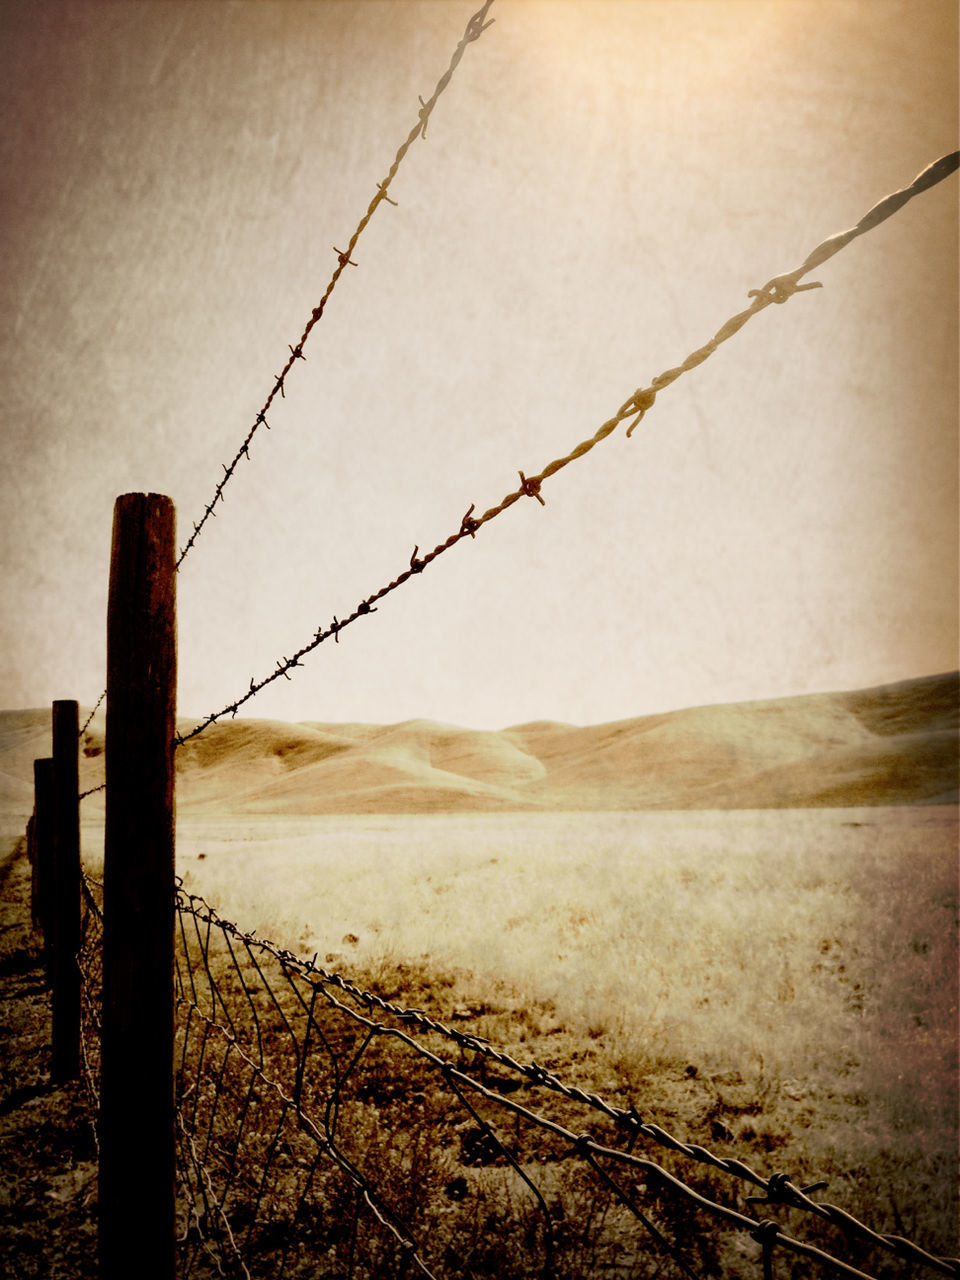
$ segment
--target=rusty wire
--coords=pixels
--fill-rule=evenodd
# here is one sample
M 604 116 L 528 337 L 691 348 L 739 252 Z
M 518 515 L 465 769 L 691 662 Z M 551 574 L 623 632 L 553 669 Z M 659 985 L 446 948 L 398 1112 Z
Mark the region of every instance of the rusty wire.
M 425 138 L 428 121 L 439 98 L 449 83 L 468 45 L 476 40 L 495 20 L 484 21 L 493 0 L 485 0 L 480 9 L 471 17 L 446 69 L 428 100 L 419 99 L 420 105 L 417 122 L 397 151 L 386 176 L 377 186 L 376 192 L 343 251 L 333 247 L 337 257 L 337 265 L 318 304 L 313 310 L 296 344 L 288 346 L 290 354 L 239 448 L 229 465 L 221 464 L 224 473 L 198 522 L 194 523 L 193 531 L 180 553 L 176 563 L 178 569 L 191 549 L 208 519 L 215 514 L 217 503 L 223 501 L 224 491 L 242 458 L 250 459 L 250 445 L 261 424 L 270 429 L 266 416 L 278 394 L 284 398 L 286 379 L 297 360 L 305 360 L 303 349 L 314 327 L 321 318 L 330 297 L 346 267 L 355 265 L 352 255 L 363 232 L 382 202 L 396 204 L 388 195 L 388 190 L 408 150 L 418 137 Z
M 801 1210 L 840 1230 L 847 1239 L 948 1276 L 960 1277 L 960 1260 L 935 1256 L 902 1237 L 877 1233 L 839 1207 L 810 1199 L 825 1183 L 799 1188 L 785 1172 L 763 1177 L 743 1163 L 679 1140 L 631 1109 L 611 1105 L 596 1094 L 568 1085 L 536 1063 L 521 1063 L 479 1037 L 450 1028 L 419 1010 L 403 1008 L 239 927 L 181 886 L 176 893 L 181 944 L 178 953 L 178 1001 L 182 1011 L 178 1093 L 182 1132 L 191 1137 L 185 1190 L 193 1206 L 194 1250 L 226 1249 L 239 1268 L 256 1233 L 253 1223 L 270 1197 L 266 1176 L 273 1165 L 289 1180 L 291 1137 L 279 1137 L 285 1125 L 308 1138 L 312 1149 L 298 1157 L 312 1182 L 331 1165 L 355 1189 L 369 1216 L 423 1275 L 434 1275 L 429 1228 L 421 1239 L 392 1201 L 390 1179 L 378 1186 L 362 1152 L 353 1157 L 340 1127 L 358 1116 L 357 1103 L 380 1087 L 423 1098 L 431 1088 L 445 1088 L 467 1117 L 454 1131 L 472 1136 L 460 1146 L 467 1163 L 510 1170 L 525 1194 L 544 1256 L 544 1274 L 562 1274 L 554 1256 L 564 1241 L 559 1224 L 567 1219 L 549 1179 L 537 1185 L 543 1166 L 581 1161 L 633 1222 L 644 1228 L 646 1248 L 685 1277 L 696 1276 L 697 1260 L 682 1253 L 653 1218 L 670 1219 L 669 1202 L 697 1209 L 747 1233 L 760 1244 L 764 1275 L 770 1274 L 775 1247 L 811 1259 L 833 1274 L 862 1277 L 867 1273 L 810 1242 L 794 1239 L 774 1217 L 753 1218 L 755 1204 L 767 1211 Z M 234 1204 L 242 1206 L 236 1152 L 242 1147 L 255 1096 L 269 1095 L 279 1113 L 269 1150 L 260 1149 L 260 1182 L 244 1212 L 250 1223 L 244 1243 L 222 1234 Z M 685 1179 L 634 1150 L 641 1139 L 749 1184 L 763 1194 L 715 1199 L 688 1184 Z M 385 1087 L 364 1083 L 364 1069 L 377 1077 L 376 1048 L 388 1043 L 406 1054 L 404 1076 Z M 285 1194 L 292 1222 L 307 1217 L 312 1191 L 300 1182 Z M 441 1149 L 451 1121 L 441 1111 L 433 1118 L 434 1142 Z M 536 1111 L 514 1096 L 520 1089 L 537 1090 Z M 510 1078 L 488 1080 L 490 1064 L 509 1070 Z M 220 1099 L 231 1091 L 239 1119 Z M 280 1274 L 293 1244 L 287 1233 Z M 223 1152 L 233 1152 L 231 1168 L 223 1169 Z M 430 1125 L 426 1114 L 406 1123 Z M 225 1084 L 237 1069 L 243 1079 Z
M 475 504 L 470 505 L 460 522 L 459 529 L 424 555 L 419 555 L 419 546 L 415 546 L 406 569 L 359 604 L 352 613 L 316 630 L 314 637 L 288 657 L 279 659 L 274 670 L 259 680 L 251 679 L 247 692 L 197 724 L 188 734 L 176 736 L 179 746 L 228 714 L 236 717 L 239 708 L 274 681 L 282 677 L 290 680 L 290 670 L 300 665 L 303 658 L 332 636 L 337 643 L 341 631 L 360 617 L 376 612 L 375 604 L 409 580 L 466 537 L 474 538 L 479 529 L 524 497 L 532 497 L 544 506 L 541 489 L 544 482 L 575 460 L 583 456 L 630 418 L 626 433 L 628 438 L 654 403 L 658 393 L 704 361 L 754 317 L 770 305 L 784 303 L 796 293 L 822 287 L 820 282 L 799 283 L 803 276 L 832 257 L 854 239 L 877 226 L 915 196 L 946 178 L 958 168 L 960 153 L 954 151 L 929 165 L 906 187 L 885 197 L 870 209 L 853 228 L 822 241 L 796 269 L 771 278 L 761 288 L 749 290 L 750 306 L 731 317 L 708 342 L 694 351 L 681 364 L 657 375 L 647 387 L 638 388 L 592 436 L 580 442 L 568 453 L 548 463 L 540 472 L 529 476 L 519 470 L 519 486 L 482 514 L 474 516 Z
M 82 738 L 104 700 L 106 696 L 106 689 L 104 689 L 90 713 L 78 732 L 78 737 Z
M 80 728 L 78 734 L 78 739 L 81 741 L 94 718 L 99 708 L 106 698 L 108 692 L 105 688 L 84 723 Z M 86 798 L 91 795 L 99 792 L 105 790 L 106 785 L 105 781 L 97 786 L 88 789 L 80 793 L 77 800 L 81 802 Z
M 296 344 L 287 344 L 290 354 L 230 464 L 220 464 L 224 473 L 186 543 L 179 553 L 176 563 L 177 571 L 210 517 L 215 516 L 217 503 L 224 501 L 224 491 L 242 458 L 251 459 L 250 445 L 260 426 L 271 429 L 266 417 L 278 393 L 284 398 L 286 378 L 298 359 L 306 360 L 303 349 L 313 329 L 323 315 L 326 305 L 346 266 L 356 266 L 352 254 L 363 232 L 381 203 L 397 204 L 387 192 L 407 152 L 417 137 L 425 138 L 428 121 L 439 98 L 449 83 L 468 45 L 476 40 L 496 20 L 484 21 L 493 0 L 486 1 L 470 19 L 445 71 L 428 100 L 419 97 L 420 108 L 417 122 L 397 151 L 385 178 L 377 186 L 377 191 L 349 239 L 345 250 L 333 249 L 337 256 L 337 265 L 318 304 L 313 310 Z M 107 695 L 105 688 L 90 715 L 79 732 L 81 737 Z M 80 800 L 102 788 L 98 787 L 81 795 Z

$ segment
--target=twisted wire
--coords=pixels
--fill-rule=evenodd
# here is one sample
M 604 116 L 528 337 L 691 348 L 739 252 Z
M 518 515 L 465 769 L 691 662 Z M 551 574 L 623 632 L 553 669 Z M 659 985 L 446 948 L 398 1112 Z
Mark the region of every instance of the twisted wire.
M 908 186 L 885 197 L 870 209 L 853 228 L 825 239 L 810 252 L 800 267 L 769 279 L 761 288 L 748 291 L 752 304 L 728 319 L 708 342 L 694 351 L 682 363 L 657 375 L 648 386 L 639 388 L 592 435 L 530 477 L 519 471 L 519 486 L 480 515 L 474 515 L 476 505 L 472 503 L 463 516 L 458 529 L 424 555 L 419 555 L 419 546 L 415 546 L 406 570 L 361 602 L 349 616 L 319 627 L 312 638 L 295 652 L 278 660 L 274 670 L 258 680 L 251 678 L 248 690 L 218 711 L 207 716 L 187 734 L 177 736 L 177 746 L 194 737 L 226 715 L 234 716 L 245 703 L 280 677 L 290 679 L 290 670 L 301 665 L 302 659 L 331 637 L 338 643 L 340 632 L 359 618 L 376 612 L 375 604 L 416 575 L 466 537 L 475 538 L 477 531 L 525 496 L 545 505 L 541 490 L 543 483 L 612 434 L 621 423 L 630 420 L 626 433 L 628 438 L 654 403 L 658 393 L 704 361 L 745 326 L 748 321 L 772 304 L 783 304 L 796 293 L 822 287 L 820 282 L 799 283 L 803 276 L 832 257 L 854 239 L 874 228 L 912 199 L 952 174 L 960 162 L 960 152 L 953 152 L 928 165 Z
M 179 1002 L 189 1007 L 182 1057 L 185 1069 L 191 1014 L 204 1025 L 195 1053 L 198 1080 L 205 1064 L 217 1077 L 217 1099 L 222 1086 L 229 1054 L 281 1103 L 281 1110 L 254 1198 L 249 1230 L 241 1243 L 231 1234 L 229 1267 L 243 1266 L 244 1253 L 255 1243 L 254 1220 L 266 1213 L 264 1189 L 286 1119 L 295 1115 L 298 1130 L 317 1145 L 318 1156 L 325 1155 L 355 1188 L 357 1203 L 390 1235 L 404 1263 L 428 1277 L 438 1274 L 425 1256 L 427 1240 L 418 1241 L 401 1214 L 384 1199 L 394 1188 L 378 1189 L 347 1151 L 339 1131 L 342 1110 L 351 1105 L 345 1097 L 346 1086 L 373 1045 L 388 1039 L 413 1049 L 421 1059 L 438 1068 L 484 1136 L 532 1191 L 549 1239 L 551 1218 L 545 1199 L 490 1123 L 464 1098 L 463 1087 L 478 1087 L 469 1077 L 418 1044 L 405 1032 L 382 1025 L 341 1003 L 317 980 L 303 986 L 293 979 L 304 975 L 298 968 L 285 963 L 279 950 L 250 934 L 244 935 L 217 920 L 216 933 L 232 934 L 251 962 L 251 974 L 244 980 L 233 945 L 226 947 L 234 966 L 229 976 L 239 977 L 245 999 L 254 1007 L 251 984 L 258 983 L 261 1002 L 275 1016 L 275 1029 L 292 1056 L 293 1090 L 272 1075 L 271 1064 L 264 1061 L 264 1046 L 259 1019 L 252 1036 L 238 1025 L 237 1010 L 229 1011 L 222 981 L 211 959 L 211 932 L 216 918 L 181 893 L 178 897 L 183 947 L 178 955 Z M 316 1042 L 315 1054 L 332 1058 L 332 1079 L 322 1121 L 315 1121 L 304 1106 L 312 1091 L 304 1086 L 310 1037 Z M 321 1027 L 316 1006 L 319 997 L 329 1009 L 357 1024 L 361 1030 L 360 1046 L 333 1043 L 337 1028 Z M 206 1134 L 207 1146 L 201 1157 L 195 1139 L 192 1150 L 197 1165 L 205 1163 L 213 1123 L 185 1104 L 187 1091 L 181 1082 L 180 1124 L 185 1133 Z M 296 1011 L 286 1007 L 265 973 L 267 956 L 278 962 L 279 972 L 306 1017 L 301 1039 L 291 1025 Z M 236 1187 L 233 1175 L 216 1192 L 212 1176 L 204 1181 L 203 1209 L 193 1212 L 193 1220 L 202 1220 L 213 1198 L 221 1211 Z M 251 1091 L 247 1090 L 240 1126 L 229 1133 L 228 1144 L 234 1152 L 242 1147 Z M 211 1037 L 227 1047 L 218 1067 L 208 1048 Z M 306 1187 L 299 1194 L 295 1216 L 308 1199 Z M 193 932 L 188 942 L 183 916 L 193 920 Z M 498 1096 L 480 1084 L 479 1093 L 494 1102 Z M 550 1276 L 548 1246 L 542 1274 Z M 200 950 L 189 967 L 191 944 Z M 191 975 L 200 973 L 200 984 Z
M 78 735 L 81 739 L 94 718 L 96 713 L 106 697 L 106 689 L 104 689 L 83 725 L 79 729 Z
M 476 40 L 493 22 L 484 20 L 493 0 L 486 1 L 470 19 L 445 71 L 438 82 L 431 97 L 425 102 L 421 96 L 417 122 L 397 151 L 385 178 L 377 186 L 376 192 L 342 252 L 334 247 L 337 258 L 337 265 L 318 304 L 313 310 L 296 344 L 289 346 L 290 354 L 230 464 L 221 464 L 224 473 L 198 522 L 193 524 L 193 531 L 180 553 L 176 563 L 178 568 L 192 548 L 208 519 L 214 515 L 217 503 L 223 501 L 224 491 L 242 458 L 250 459 L 249 447 L 260 426 L 270 429 L 266 416 L 278 394 L 284 398 L 286 378 L 298 360 L 305 360 L 303 349 L 313 329 L 322 317 L 329 298 L 347 266 L 356 266 L 352 255 L 363 232 L 382 202 L 396 204 L 386 193 L 410 147 L 418 137 L 425 138 L 428 121 L 439 98 L 449 83 L 468 45 Z

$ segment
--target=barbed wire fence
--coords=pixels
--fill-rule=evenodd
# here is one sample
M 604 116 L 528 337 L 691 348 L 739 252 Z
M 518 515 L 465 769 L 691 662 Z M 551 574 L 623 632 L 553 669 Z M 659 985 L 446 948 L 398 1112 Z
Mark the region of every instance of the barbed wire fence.
M 650 1265 L 649 1274 L 699 1275 L 705 1259 L 682 1253 L 694 1209 L 735 1227 L 758 1243 L 763 1275 L 771 1275 L 774 1248 L 814 1261 L 834 1275 L 868 1274 L 817 1245 L 796 1239 L 774 1218 L 758 1219 L 743 1211 L 751 1204 L 802 1212 L 838 1230 L 862 1251 L 879 1251 L 906 1264 L 960 1277 L 960 1261 L 933 1256 L 904 1238 L 875 1232 L 837 1206 L 821 1204 L 783 1173 L 764 1178 L 744 1164 L 682 1141 L 637 1114 L 567 1084 L 534 1063 L 523 1064 L 478 1039 L 358 988 L 221 919 L 206 903 L 180 889 L 177 896 L 179 1044 L 177 1128 L 182 1200 L 181 1243 L 192 1275 L 208 1264 L 247 1276 L 253 1260 L 269 1274 L 298 1275 L 324 1251 L 350 1274 L 399 1273 L 412 1266 L 424 1275 L 467 1275 L 483 1254 L 491 1220 L 497 1221 L 496 1246 L 509 1226 L 531 1266 L 518 1274 L 583 1275 L 584 1248 L 603 1266 Z M 595 434 L 533 476 L 479 517 L 469 508 L 456 533 L 421 558 L 416 547 L 407 570 L 315 637 L 237 700 L 176 739 L 181 746 L 299 664 L 301 659 L 456 544 L 526 495 L 540 499 L 541 482 L 587 452 L 629 418 L 631 432 L 663 388 L 707 358 L 763 308 L 819 284 L 798 284 L 803 275 L 958 167 L 956 153 L 929 166 L 907 187 L 880 202 L 852 229 L 819 244 L 800 267 L 751 292 L 752 301 L 684 362 L 634 393 Z M 103 918 L 89 882 L 85 884 L 83 1068 L 96 1097 L 97 941 Z M 666 1152 L 749 1184 L 759 1196 L 709 1198 L 671 1170 L 636 1153 L 639 1140 L 656 1143 Z M 512 1097 L 513 1086 L 588 1113 L 590 1119 L 527 1107 Z M 391 1124 L 384 1123 L 376 1098 L 394 1101 L 399 1094 L 415 1098 L 419 1113 L 395 1106 Z M 482 1077 L 491 1063 L 517 1077 L 492 1089 Z M 424 1195 L 423 1168 L 430 1166 L 442 1198 L 437 1204 Z M 464 1221 L 451 1236 L 451 1210 L 470 1198 Z M 452 1058 L 424 1045 L 432 1037 L 460 1054 Z M 572 1243 L 566 1228 L 572 1218 L 583 1230 Z M 676 1245 L 653 1219 L 675 1227 Z M 577 1167 L 568 1184 L 555 1170 Z M 354 1121 L 350 1145 L 337 1137 Z M 407 1191 L 395 1190 L 404 1169 Z
M 185 1275 L 477 1276 L 503 1273 L 506 1255 L 516 1276 L 580 1276 L 604 1271 L 650 1277 L 713 1275 L 717 1252 L 705 1252 L 702 1216 L 718 1220 L 739 1238 L 740 1259 L 772 1278 L 775 1256 L 788 1255 L 833 1274 L 863 1278 L 878 1257 L 960 1278 L 960 1260 L 933 1255 L 902 1237 L 875 1232 L 842 1209 L 813 1200 L 822 1183 L 800 1188 L 783 1172 L 765 1178 L 745 1164 L 680 1140 L 638 1113 L 566 1083 L 534 1062 L 522 1063 L 478 1037 L 385 999 L 242 929 L 179 885 L 175 897 L 177 1040 L 176 1097 L 180 1253 Z M 243 705 L 358 618 L 376 612 L 377 603 L 525 496 L 544 504 L 543 483 L 626 423 L 628 438 L 665 388 L 703 362 L 762 310 L 822 284 L 802 277 L 957 169 L 960 153 L 951 153 L 923 170 L 911 184 L 879 201 L 855 226 L 818 244 L 798 268 L 769 279 L 704 345 L 633 393 L 594 433 L 529 477 L 480 515 L 472 503 L 448 537 L 422 555 L 416 545 L 405 569 L 344 617 L 318 627 L 310 640 L 230 703 L 175 739 L 179 747 Z M 199 536 L 271 408 L 369 222 L 412 142 L 420 135 L 467 46 L 487 28 L 488 0 L 472 18 L 446 70 L 348 243 L 324 294 L 177 559 L 178 569 Z M 82 875 L 81 1068 L 95 1106 L 99 1100 L 104 915 L 101 884 Z M 797 1239 L 792 1223 L 801 1214 L 817 1240 Z M 691 1163 L 704 1175 L 700 1187 L 687 1180 Z M 82 740 L 103 700 L 103 695 L 78 733 Z M 848 1259 L 837 1257 L 835 1235 L 842 1236 Z M 663 1153 L 657 1162 L 644 1153 L 652 1143 Z

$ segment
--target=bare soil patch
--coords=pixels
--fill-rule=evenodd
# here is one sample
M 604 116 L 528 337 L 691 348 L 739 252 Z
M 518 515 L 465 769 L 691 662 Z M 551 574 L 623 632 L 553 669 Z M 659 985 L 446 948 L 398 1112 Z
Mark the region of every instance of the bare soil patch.
M 29 869 L 22 841 L 7 839 L 3 842 L 0 869 L 0 1018 L 4 1047 L 0 1076 L 0 1231 L 0 1274 L 21 1280 L 85 1280 L 96 1275 L 96 1163 L 91 1110 L 81 1081 L 55 1088 L 50 1081 L 50 1008 L 41 941 L 29 919 Z

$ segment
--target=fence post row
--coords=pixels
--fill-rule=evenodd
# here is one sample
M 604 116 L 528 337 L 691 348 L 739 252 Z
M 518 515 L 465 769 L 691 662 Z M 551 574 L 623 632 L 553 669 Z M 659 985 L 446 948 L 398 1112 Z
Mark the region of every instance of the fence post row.
M 175 1235 L 175 1124 L 173 1078 L 174 996 L 174 747 L 176 684 L 175 509 L 168 496 L 135 493 L 120 496 L 115 503 L 107 628 L 106 797 L 104 872 L 103 1005 L 101 1056 L 99 1207 L 100 1280 L 128 1280 L 132 1266 L 141 1280 L 173 1280 Z

